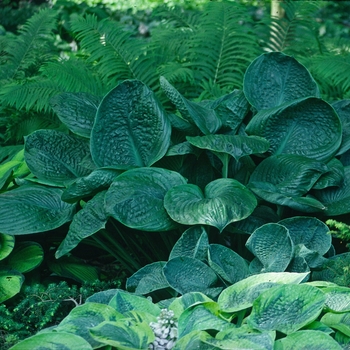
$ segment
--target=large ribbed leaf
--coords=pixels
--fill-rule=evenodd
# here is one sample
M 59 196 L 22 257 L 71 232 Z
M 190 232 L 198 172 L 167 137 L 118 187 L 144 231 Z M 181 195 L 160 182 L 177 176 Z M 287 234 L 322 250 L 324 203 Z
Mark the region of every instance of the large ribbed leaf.
M 326 215 L 331 216 L 337 215 L 346 214 L 350 212 L 350 166 L 346 166 L 344 169 L 344 177 L 343 181 L 339 187 L 331 187 L 323 189 L 324 190 L 314 191 L 315 197 L 325 205 L 326 209 L 325 211 Z
M 342 184 L 344 176 L 344 167 L 340 160 L 336 159 L 338 158 L 333 158 L 326 164 L 328 169 L 327 173 L 322 174 L 313 187 L 313 189 L 322 189 L 333 186 L 339 186 Z
M 165 210 L 163 205 L 164 197 L 168 190 L 175 186 L 181 185 L 187 182 L 179 173 L 160 168 L 139 168 L 126 171 L 117 177 L 110 187 L 106 194 L 106 209 L 109 214 L 117 220 L 129 227 L 139 229 L 146 231 L 163 231 L 172 229 L 177 226 L 171 219 Z
M 67 204 L 61 200 L 62 190 L 57 188 L 53 188 L 35 185 L 25 185 L 13 190 L 0 194 L 0 231 L 7 234 L 20 235 L 48 231 L 56 228 L 71 220 L 76 205 Z
M 79 93 L 71 93 L 65 92 L 55 96 L 50 100 L 50 104 L 60 120 L 73 132 L 78 135 L 85 137 L 90 137 L 91 132 L 100 100 L 96 97 L 86 93 L 81 92 Z
M 296 285 L 285 285 L 277 286 L 268 290 L 263 293 L 254 301 L 252 311 L 248 319 L 248 324 L 254 328 L 263 331 L 279 331 L 286 334 L 290 334 L 312 322 L 317 319 L 323 308 L 326 298 L 325 294 L 317 288 L 306 284 Z
M 264 53 L 251 63 L 246 72 L 244 78 L 244 92 L 249 102 L 258 110 L 266 109 L 278 106 L 286 102 L 292 101 L 296 99 L 308 96 L 319 96 L 318 86 L 307 69 L 295 59 L 280 52 Z
M 273 223 L 269 223 L 264 225 L 256 230 L 254 232 L 249 238 L 246 243 L 247 248 L 258 258 L 262 265 L 262 272 L 284 272 L 293 257 L 294 247 L 287 228 L 281 225 Z
M 122 169 L 126 169 L 132 167 L 150 166 L 162 157 L 167 151 L 170 141 L 171 125 L 162 107 L 151 90 L 140 81 L 134 80 L 126 80 L 110 91 L 103 99 L 98 109 L 95 122 L 91 134 L 91 151 L 94 162 L 100 167 L 107 166 L 113 166 Z
M 320 161 L 328 161 L 335 155 L 339 148 L 342 138 L 342 127 L 340 119 L 333 108 L 326 102 L 320 99 L 312 97 L 302 98 L 278 107 L 258 112 L 252 119 L 247 126 L 246 131 L 249 135 L 254 135 L 266 138 L 270 143 L 270 153 L 275 154 L 287 153 L 303 155 L 307 157 L 316 159 Z
M 178 186 L 168 191 L 164 199 L 164 205 L 171 218 L 177 222 L 187 225 L 195 225 L 199 224 L 208 225 L 216 227 L 221 231 L 229 224 L 236 221 L 242 220 L 252 213 L 257 204 L 255 196 L 241 184 L 237 181 L 233 179 L 218 179 L 209 183 L 205 188 L 204 194 L 198 186 L 190 184 Z
M 220 134 L 216 135 L 211 135 L 192 137 L 187 137 L 187 140 L 193 145 L 199 148 L 206 149 L 216 152 L 222 153 L 226 153 L 234 157 L 237 161 L 241 158 L 245 156 L 253 154 L 257 154 L 266 152 L 269 148 L 269 142 L 263 138 L 254 136 L 232 135 L 227 135 Z
M 336 111 L 341 121 L 342 125 L 342 142 L 340 147 L 336 155 L 340 155 L 344 153 L 350 149 L 350 100 L 342 100 L 336 102 L 332 104 L 333 107 Z
M 86 204 L 74 217 L 70 225 L 69 230 L 66 236 L 58 248 L 55 254 L 57 259 L 61 257 L 69 252 L 74 248 L 85 238 L 89 237 L 103 228 L 104 228 L 108 218 L 105 208 L 104 200 L 106 191 L 102 191 L 96 195 L 89 201 Z
M 41 180 L 45 180 L 59 184 L 63 184 L 68 181 L 87 175 L 94 169 L 94 165 L 91 160 L 89 146 L 88 142 L 81 138 L 54 130 L 38 130 L 31 134 L 25 138 L 25 160 L 31 172 Z
M 167 96 L 175 105 L 184 118 L 188 121 L 195 123 L 202 133 L 206 135 L 214 133 L 222 126 L 221 120 L 220 119 L 212 108 L 205 107 L 205 106 L 188 100 L 183 96 L 163 77 L 160 77 L 160 83 L 162 88 Z

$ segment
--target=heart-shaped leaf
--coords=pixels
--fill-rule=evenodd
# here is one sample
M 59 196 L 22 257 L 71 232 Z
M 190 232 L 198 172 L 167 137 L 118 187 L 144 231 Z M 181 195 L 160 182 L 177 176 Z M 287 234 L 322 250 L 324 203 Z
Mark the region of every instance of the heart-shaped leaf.
M 254 232 L 249 238 L 246 243 L 246 247 L 259 259 L 263 266 L 262 272 L 284 272 L 293 257 L 294 250 L 294 246 L 287 228 L 279 224 L 270 223 L 264 225 L 256 230 Z
M 280 52 L 272 52 L 263 54 L 254 60 L 250 65 L 245 73 L 243 86 L 245 95 L 249 102 L 258 110 L 272 108 L 297 99 L 308 96 L 319 96 L 319 91 L 315 81 L 307 69 L 294 58 L 286 55 Z
M 177 225 L 171 219 L 165 210 L 163 205 L 164 197 L 168 190 L 175 186 L 181 185 L 187 182 L 179 173 L 160 168 L 139 168 L 126 171 L 117 177 L 108 190 L 105 197 L 107 213 L 125 225 L 132 228 L 141 229 L 145 231 L 164 231 L 174 229 Z
M 312 97 L 308 97 L 287 103 L 279 107 L 267 110 L 263 110 L 254 115 L 246 128 L 246 132 L 250 135 L 260 136 L 266 139 L 270 142 L 270 147 L 269 152 L 276 155 L 281 154 L 296 154 L 326 162 L 333 158 L 337 151 L 341 143 L 342 135 L 342 127 L 340 119 L 334 109 L 326 102 L 320 99 Z
M 11 298 L 20 292 L 22 285 L 24 281 L 24 276 L 19 272 L 6 267 L 1 267 L 0 270 L 0 303 L 1 303 Z
M 122 169 L 127 169 L 131 167 L 137 167 L 150 166 L 162 157 L 166 152 L 170 143 L 171 125 L 162 107 L 151 90 L 139 80 L 126 80 L 110 91 L 103 99 L 98 109 L 95 122 L 91 134 L 91 152 L 93 160 L 99 167 L 112 166 Z
M 56 228 L 71 220 L 76 205 L 67 204 L 61 200 L 62 190 L 57 188 L 53 188 L 36 185 L 25 185 L 13 190 L 0 194 L 0 231 L 7 234 L 19 235 L 48 231 Z
M 64 239 L 61 243 L 56 252 L 55 255 L 57 259 L 61 257 L 69 252 L 79 244 L 83 239 L 88 237 L 92 235 L 100 230 L 105 227 L 105 225 L 108 219 L 108 216 L 106 212 L 104 200 L 106 191 L 102 191 L 95 196 L 89 201 L 86 204 L 74 217 L 69 227 L 69 231 Z
M 41 180 L 45 180 L 59 184 L 63 184 L 68 181 L 74 180 L 78 177 L 87 176 L 95 167 L 91 159 L 89 147 L 89 143 L 85 140 L 78 137 L 54 130 L 38 130 L 31 134 L 25 138 L 25 160 L 31 172 Z
M 77 93 L 64 92 L 53 97 L 50 101 L 50 105 L 61 121 L 73 132 L 78 135 L 89 138 L 90 136 L 98 106 L 100 102 L 100 99 L 89 94 L 81 92 Z
M 241 158 L 245 156 L 253 154 L 257 154 L 266 152 L 269 148 L 269 142 L 263 138 L 254 136 L 232 135 L 227 135 L 220 134 L 216 135 L 211 135 L 192 137 L 187 136 L 187 140 L 193 145 L 199 148 L 206 149 L 216 152 L 222 153 L 226 153 L 234 157 L 237 161 Z
M 233 179 L 218 179 L 209 183 L 205 188 L 204 195 L 198 186 L 190 184 L 175 187 L 168 191 L 164 199 L 164 205 L 168 213 L 173 220 L 182 224 L 189 225 L 194 225 L 199 224 L 204 225 L 208 225 L 216 227 L 221 231 L 228 225 L 233 222 L 241 220 L 249 216 L 253 211 L 257 204 L 255 196 L 241 184 L 237 181 Z
M 270 331 L 275 330 L 286 334 L 290 334 L 294 332 L 317 319 L 323 308 L 326 298 L 325 294 L 317 288 L 306 284 L 296 285 L 285 285 L 277 286 L 268 290 L 263 293 L 254 301 L 252 310 L 247 323 L 254 328 L 263 331 Z

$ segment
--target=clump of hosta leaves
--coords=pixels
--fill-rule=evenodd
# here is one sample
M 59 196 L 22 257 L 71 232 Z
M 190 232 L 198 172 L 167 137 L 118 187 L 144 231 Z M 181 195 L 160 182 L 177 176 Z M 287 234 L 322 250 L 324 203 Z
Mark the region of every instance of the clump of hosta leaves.
M 174 312 L 166 309 L 162 309 L 160 314 L 157 318 L 157 322 L 151 322 L 150 325 L 156 337 L 153 343 L 150 344 L 149 349 L 160 350 L 168 350 L 172 349 L 175 345 L 177 339 L 178 331 L 178 326 L 176 318 L 174 316 Z

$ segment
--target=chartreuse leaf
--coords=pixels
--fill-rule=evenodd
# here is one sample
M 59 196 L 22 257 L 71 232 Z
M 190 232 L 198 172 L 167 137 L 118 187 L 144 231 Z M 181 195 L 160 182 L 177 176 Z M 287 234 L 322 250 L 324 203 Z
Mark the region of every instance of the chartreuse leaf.
M 197 125 L 201 132 L 206 135 L 215 133 L 222 125 L 220 118 L 218 117 L 213 109 L 205 107 L 198 103 L 194 102 L 188 100 L 177 91 L 164 77 L 160 77 L 160 84 L 163 90 L 167 96 L 171 101 L 177 108 L 185 120 L 190 121 Z
M 220 153 L 226 153 L 232 156 L 237 162 L 241 158 L 245 156 L 253 154 L 257 154 L 266 152 L 269 148 L 269 142 L 263 138 L 255 136 L 233 135 L 228 135 L 219 134 L 215 135 L 198 136 L 194 137 L 187 136 L 186 138 L 190 144 L 202 149 L 205 149 Z
M 274 345 L 274 350 L 293 350 L 297 349 L 320 350 L 341 350 L 342 348 L 332 337 L 325 333 L 321 331 L 313 330 L 302 330 L 288 335 L 287 337 L 277 340 Z
M 262 226 L 254 231 L 247 241 L 246 246 L 259 260 L 263 266 L 261 272 L 283 272 L 289 264 L 293 256 L 294 250 L 294 246 L 287 228 L 279 224 L 274 223 L 270 223 Z
M 278 106 L 286 102 L 292 101 L 305 96 L 319 96 L 319 91 L 315 81 L 307 69 L 295 59 L 280 52 L 272 52 L 261 55 L 252 62 L 245 73 L 243 85 L 245 95 L 249 102 L 258 110 L 266 109 Z
M 124 316 L 111 307 L 107 305 L 96 303 L 89 302 L 79 306 L 75 307 L 60 323 L 55 330 L 59 332 L 65 332 L 74 334 L 79 336 L 85 339 L 93 348 L 100 347 L 101 343 L 95 339 L 90 335 L 90 329 L 96 326 L 105 321 L 115 321 L 124 317 Z
M 249 272 L 248 265 L 246 261 L 239 255 L 231 249 L 219 244 L 211 244 L 209 248 L 208 254 L 208 258 L 209 266 L 223 279 L 231 284 L 233 284 L 243 279 L 248 276 Z
M 91 336 L 100 343 L 110 345 L 117 349 L 124 350 L 143 350 L 148 349 L 148 345 L 154 341 L 155 335 L 147 322 L 137 322 L 127 319 L 114 322 L 104 322 L 91 329 L 90 332 Z
M 199 260 L 184 256 L 186 257 L 179 257 L 169 260 L 164 267 L 164 274 L 170 285 L 175 290 L 182 295 L 189 292 L 201 292 L 210 297 L 215 297 L 221 290 L 221 288 L 215 288 L 215 284 L 219 281 L 215 272 L 207 265 Z
M 337 151 L 341 143 L 342 131 L 341 121 L 332 107 L 326 101 L 312 97 L 300 99 L 269 110 L 263 110 L 255 114 L 247 126 L 246 131 L 249 135 L 261 136 L 270 142 L 270 147 L 269 152 L 274 155 L 283 154 L 296 154 L 326 162 L 333 158 Z
M 221 231 L 228 225 L 233 222 L 241 220 L 249 216 L 253 211 L 257 204 L 255 196 L 239 182 L 233 179 L 222 179 L 213 180 L 205 187 L 204 194 L 197 185 L 189 184 L 175 187 L 169 190 L 165 196 L 164 201 L 164 205 L 168 213 L 173 220 L 182 224 L 189 225 L 194 225 L 198 224 L 214 226 Z
M 322 190 L 314 191 L 314 196 L 326 206 L 325 213 L 328 216 L 334 216 L 349 213 L 350 209 L 350 166 L 344 166 L 344 176 L 343 181 L 340 186 L 336 187 L 332 187 L 326 188 Z
M 17 243 L 14 249 L 11 253 L 7 259 L 7 265 L 16 270 L 22 273 L 28 272 L 34 269 L 39 266 L 42 262 L 44 258 L 44 252 L 42 247 L 39 243 L 27 241 L 28 242 L 21 242 Z
M 179 297 L 172 301 L 168 308 L 168 309 L 173 311 L 174 312 L 174 316 L 178 319 L 183 312 L 190 307 L 204 303 L 213 302 L 213 300 L 208 297 L 204 294 L 200 292 L 192 292 L 184 294 L 180 297 Z
M 106 191 L 100 192 L 87 202 L 83 208 L 74 215 L 67 234 L 56 251 L 55 256 L 57 259 L 68 253 L 80 243 L 83 239 L 92 235 L 105 227 L 108 217 L 106 212 L 104 199 Z
M 81 337 L 67 332 L 45 332 L 30 337 L 18 343 L 11 348 L 11 350 L 22 350 L 26 349 L 37 350 L 46 350 L 69 349 L 90 350 L 94 349 L 87 341 Z
M 175 186 L 185 184 L 186 180 L 179 173 L 161 168 L 140 168 L 128 170 L 117 177 L 108 190 L 106 194 L 106 207 L 107 213 L 125 225 L 129 227 L 146 231 L 166 231 L 174 228 L 178 225 L 173 222 L 165 210 L 163 205 L 164 197 L 168 190 Z
M 263 331 L 270 331 L 275 330 L 287 334 L 292 333 L 312 322 L 317 318 L 323 309 L 326 298 L 325 294 L 317 288 L 312 286 L 303 284 L 299 285 L 288 284 L 277 286 L 268 290 L 263 293 L 254 301 L 251 314 L 248 319 L 248 324 L 254 328 Z
M 93 195 L 102 190 L 109 188 L 115 177 L 119 175 L 122 172 L 114 169 L 97 169 L 93 171 L 86 177 L 81 177 L 73 181 L 62 194 L 62 200 L 69 202 L 74 202 L 82 198 L 87 197 Z
M 4 302 L 5 300 L 9 299 L 15 295 L 20 292 L 21 287 L 24 281 L 24 276 L 19 272 L 6 267 L 1 267 L 0 270 L 0 303 Z
M 227 312 L 236 312 L 251 307 L 254 301 L 261 293 L 277 284 L 297 284 L 303 281 L 308 274 L 309 273 L 296 273 L 278 272 L 280 273 L 271 272 L 269 273 L 264 273 L 248 277 L 223 290 L 218 299 L 218 303 L 222 311 Z
M 342 313 L 346 312 L 350 312 L 350 288 L 334 286 L 335 287 L 327 287 L 322 289 L 322 290 L 326 295 L 326 299 L 325 306 L 329 311 Z
M 274 345 L 275 336 L 275 332 L 271 331 L 272 332 L 261 332 L 255 329 L 250 328 L 247 324 L 243 324 L 242 326 L 238 327 L 231 327 L 217 333 L 216 338 L 220 340 L 235 341 L 237 345 L 241 342 L 251 341 L 254 345 L 251 349 L 260 349 L 269 350 L 273 349 Z
M 112 166 L 122 169 L 127 169 L 131 167 L 139 167 L 150 166 L 165 155 L 170 143 L 171 125 L 162 107 L 151 90 L 139 80 L 126 80 L 110 91 L 103 99 L 98 109 L 94 125 L 91 134 L 91 153 L 94 161 L 99 167 Z
M 36 185 L 25 185 L 13 190 L 0 194 L 0 231 L 7 234 L 20 235 L 48 231 L 54 229 L 71 220 L 76 205 L 67 204 L 61 200 L 62 190 L 57 188 L 53 188 Z
M 152 292 L 158 290 L 168 288 L 170 287 L 168 282 L 165 277 L 163 273 L 163 268 L 166 263 L 167 262 L 159 261 L 147 265 L 140 269 L 130 277 L 127 279 L 126 286 L 127 290 L 136 294 L 144 295 Z
M 155 316 L 159 315 L 161 310 L 158 306 L 148 299 L 142 296 L 139 296 L 122 290 L 118 290 L 112 299 L 110 300 L 109 305 L 119 312 L 123 314 L 132 310 L 136 310 L 149 313 Z
M 12 235 L 11 235 L 0 233 L 0 260 L 2 260 L 6 258 L 13 250 L 15 243 L 15 237 Z
M 186 256 L 188 257 L 195 258 L 202 261 L 206 261 L 208 256 L 208 252 L 209 244 L 208 236 L 203 226 L 193 226 L 185 231 L 175 244 L 172 249 L 169 256 L 169 260 L 173 259 L 173 258 Z
M 343 313 L 334 313 L 328 312 L 330 313 L 326 313 L 321 319 L 321 322 L 332 328 L 336 329 L 340 331 L 346 335 L 350 337 L 350 314 L 349 312 Z
M 194 330 L 215 330 L 220 331 L 229 327 L 230 327 L 230 323 L 227 320 L 220 317 L 219 308 L 218 304 L 214 302 L 206 302 L 187 308 L 180 316 L 178 320 L 178 334 L 179 338 L 180 338 Z
M 48 181 L 62 185 L 66 182 L 82 176 L 87 176 L 95 167 L 91 159 L 89 147 L 89 143 L 85 140 L 78 137 L 54 130 L 38 130 L 25 138 L 25 160 L 31 172 L 41 180 Z
M 50 101 L 50 105 L 61 121 L 74 133 L 81 136 L 89 138 L 90 136 L 100 99 L 87 93 L 82 92 L 76 93 L 64 92 L 53 97 Z

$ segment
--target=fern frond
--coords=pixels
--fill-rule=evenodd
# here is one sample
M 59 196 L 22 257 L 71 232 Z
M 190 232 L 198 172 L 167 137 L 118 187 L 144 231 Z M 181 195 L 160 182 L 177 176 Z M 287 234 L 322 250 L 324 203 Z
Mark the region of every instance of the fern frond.
M 51 9 L 46 9 L 40 11 L 31 17 L 22 27 L 19 31 L 19 35 L 14 39 L 9 41 L 5 50 L 8 58 L 7 60 L 6 67 L 2 66 L 0 73 L 0 79 L 7 80 L 20 78 L 21 79 L 26 77 L 26 70 L 31 67 L 44 60 L 50 55 L 52 39 L 51 41 L 52 32 L 56 27 L 56 12 Z
M 50 81 L 49 79 L 35 78 L 20 83 L 16 82 L 4 86 L 0 92 L 0 102 L 6 105 L 13 106 L 20 110 L 21 109 L 27 109 L 25 110 L 33 109 L 39 111 L 43 110 L 46 111 L 49 109 L 49 102 L 50 98 L 59 93 L 63 92 L 65 91 L 54 82 Z
M 80 43 L 83 50 L 89 55 L 88 61 L 95 64 L 98 72 L 103 79 L 104 83 L 111 87 L 126 79 L 139 79 L 151 87 L 157 85 L 158 76 L 155 73 L 155 65 L 148 53 L 145 41 L 132 37 L 133 33 L 126 31 L 124 27 L 118 23 L 107 19 L 98 22 L 95 16 L 91 15 L 86 15 L 86 17 L 78 17 L 71 22 L 71 27 Z

